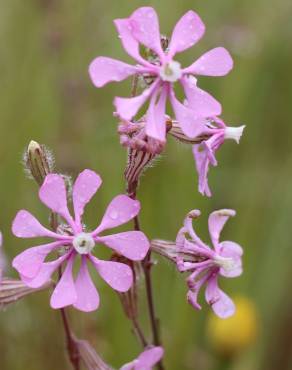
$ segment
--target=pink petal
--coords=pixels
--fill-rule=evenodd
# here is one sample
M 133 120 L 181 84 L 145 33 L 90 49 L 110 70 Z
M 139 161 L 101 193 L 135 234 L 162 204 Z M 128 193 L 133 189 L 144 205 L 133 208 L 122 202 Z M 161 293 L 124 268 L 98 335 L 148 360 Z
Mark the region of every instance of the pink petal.
M 224 256 L 225 257 L 240 257 L 243 255 L 243 251 L 242 247 L 238 244 L 234 242 L 230 241 L 225 241 L 221 242 L 219 247 L 220 249 L 220 255 Z
M 142 64 L 147 64 L 147 62 L 140 56 L 139 49 L 139 45 L 138 41 L 134 38 L 131 32 L 132 31 L 132 27 L 130 23 L 129 19 L 115 19 L 114 23 L 119 34 L 123 47 L 127 53 L 131 56 L 137 61 Z
M 80 221 L 83 214 L 85 205 L 89 202 L 96 192 L 100 186 L 102 182 L 100 176 L 93 171 L 87 169 L 80 173 L 74 184 L 72 198 L 73 196 L 73 201 L 75 216 L 75 220 L 80 226 Z
M 203 35 L 205 31 L 205 26 L 201 19 L 195 12 L 190 10 L 182 16 L 180 20 L 177 23 L 173 31 L 169 47 L 169 51 L 168 56 L 173 57 L 177 52 L 181 52 L 191 47 L 199 41 Z
M 46 176 L 46 177 L 44 182 L 41 187 L 39 191 L 39 196 L 42 202 L 49 208 L 54 212 L 60 215 L 69 223 L 71 227 L 75 228 L 68 210 L 67 203 L 67 197 L 66 186 L 63 177 L 57 174 L 50 174 Z
M 43 263 L 37 275 L 33 278 L 28 278 L 21 274 L 21 278 L 23 282 L 27 285 L 32 288 L 38 288 L 40 287 L 50 280 L 51 276 L 58 267 L 64 262 L 68 255 L 64 255 L 54 261 Z
M 214 76 L 223 76 L 229 73 L 233 66 L 233 61 L 229 53 L 224 47 L 218 47 L 211 50 L 204 54 L 196 61 L 190 66 L 184 70 L 184 73 L 189 73 L 197 75 Z
M 242 273 L 242 264 L 241 257 L 243 253 L 241 246 L 234 242 L 230 241 L 224 241 L 220 243 L 219 247 L 220 253 L 219 251 L 220 256 L 230 258 L 234 259 L 233 260 L 234 267 L 229 271 L 224 270 L 226 269 L 220 268 L 220 274 L 226 277 L 227 277 L 231 278 L 240 276 Z
M 72 267 L 73 269 L 74 256 L 71 256 L 68 260 L 66 267 L 51 297 L 50 303 L 52 308 L 57 309 L 70 305 L 75 303 L 77 299 L 77 294 L 73 278 Z
M 192 149 L 193 149 L 193 153 L 195 161 L 197 171 L 198 175 L 199 186 L 198 187 L 201 194 L 206 196 L 211 197 L 211 191 L 209 187 L 208 182 L 209 160 L 206 154 L 205 149 L 202 149 L 202 147 L 199 143 L 199 145 L 194 145 Z
M 93 311 L 97 309 L 99 305 L 99 295 L 93 283 L 88 270 L 86 263 L 86 257 L 83 256 L 80 269 L 77 278 L 75 282 L 75 286 L 77 294 L 77 300 L 74 304 L 74 307 L 82 311 L 87 312 Z
M 94 236 L 101 232 L 107 229 L 119 226 L 127 222 L 135 217 L 139 213 L 140 209 L 140 205 L 139 201 L 131 199 L 131 198 L 125 195 L 118 195 L 112 200 L 107 209 L 102 220 L 100 225 L 98 227 L 92 234 Z
M 92 81 L 95 86 L 99 88 L 102 87 L 108 83 L 114 81 L 118 82 L 123 80 L 136 73 L 137 73 L 138 69 L 137 67 L 128 64 L 111 58 L 105 57 L 98 57 L 92 61 L 89 67 L 89 74 Z
M 146 130 L 146 134 L 149 136 L 162 142 L 165 142 L 166 138 L 166 134 L 165 111 L 166 107 L 167 87 L 163 86 L 157 105 L 156 102 L 156 95 L 152 95 L 152 96 L 149 108 L 147 112 Z
M 196 116 L 196 112 L 188 108 L 179 102 L 175 97 L 174 93 L 172 91 L 171 96 L 171 102 L 176 118 L 180 125 L 183 131 L 188 137 L 193 138 L 203 133 L 206 129 L 206 124 L 205 126 L 206 121 L 204 118 Z
M 154 348 L 147 349 L 139 355 L 138 359 L 138 363 L 135 367 L 135 370 L 139 370 L 150 369 L 155 365 L 162 359 L 164 352 L 163 348 L 161 347 L 152 347 Z
M 58 238 L 59 235 L 49 230 L 42 226 L 39 222 L 32 214 L 25 210 L 20 210 L 17 214 L 13 222 L 12 227 L 12 231 L 14 235 L 20 238 L 46 237 Z
M 141 43 L 145 46 L 156 52 L 156 53 L 161 59 L 164 54 L 161 46 L 159 24 L 158 17 L 154 9 L 150 7 L 142 7 L 135 10 L 132 14 L 129 19 L 132 27 L 132 33 L 135 38 Z
M 136 115 L 139 110 L 154 92 L 158 86 L 160 81 L 158 78 L 149 88 L 144 90 L 142 94 L 131 98 L 127 98 L 117 97 L 114 100 L 114 104 L 117 112 L 120 117 L 121 118 L 125 120 L 130 120 Z
M 21 253 L 14 258 L 12 265 L 22 276 L 29 278 L 34 278 L 38 273 L 46 257 L 50 252 L 56 248 L 61 246 L 64 243 L 60 242 L 56 242 L 47 244 L 30 248 Z
M 216 116 L 221 114 L 222 110 L 221 104 L 209 94 L 205 91 L 197 87 L 191 78 L 182 78 L 182 83 L 187 100 L 188 107 L 193 110 L 195 115 L 201 117 L 209 117 Z
M 215 314 L 219 317 L 223 319 L 227 318 L 231 316 L 235 313 L 235 306 L 233 302 L 228 295 L 224 293 L 221 289 L 219 289 L 217 282 L 217 276 L 214 276 L 208 281 L 206 289 L 206 300 L 208 303 L 212 308 Z
M 189 290 L 187 294 L 187 300 L 195 309 L 200 310 L 201 310 L 201 306 L 198 302 L 198 296 L 199 290 L 193 291 Z
M 210 214 L 208 221 L 209 231 L 212 242 L 216 250 L 218 250 L 218 247 L 220 234 L 225 224 L 229 218 L 235 216 L 236 212 L 234 210 L 228 209 L 224 209 L 216 211 L 215 211 Z
M 124 365 L 119 369 L 121 370 L 135 370 L 135 365 L 137 362 L 137 360 L 135 360 L 131 362 Z M 147 368 L 146 370 L 148 370 Z
M 113 249 L 120 254 L 134 261 L 139 261 L 145 258 L 150 246 L 149 242 L 143 232 L 137 231 L 131 231 L 127 232 L 124 232 L 107 236 L 99 237 L 97 241 L 103 243 L 109 247 Z
M 105 261 L 99 260 L 91 255 L 90 257 L 91 261 L 93 262 L 94 266 L 102 278 L 114 289 L 120 292 L 125 292 L 129 290 L 133 282 L 133 274 L 131 268 L 127 265 L 123 263 L 109 261 Z

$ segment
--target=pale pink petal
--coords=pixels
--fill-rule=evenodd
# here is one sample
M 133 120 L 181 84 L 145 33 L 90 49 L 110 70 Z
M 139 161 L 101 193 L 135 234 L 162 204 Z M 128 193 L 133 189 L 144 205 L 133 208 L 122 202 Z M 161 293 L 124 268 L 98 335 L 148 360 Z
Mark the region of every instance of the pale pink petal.
M 231 278 L 239 276 L 242 274 L 242 262 L 241 257 L 243 253 L 241 246 L 234 242 L 230 241 L 224 241 L 219 244 L 219 252 L 220 256 L 230 258 L 232 258 L 233 262 L 233 268 L 228 271 L 224 270 L 226 269 L 220 268 L 220 274 L 226 277 L 227 277 Z
M 114 100 L 114 104 L 118 115 L 119 115 L 119 117 L 125 120 L 130 120 L 136 115 L 139 110 L 155 91 L 161 81 L 158 78 L 149 88 L 144 90 L 142 94 L 131 98 L 116 97 Z
M 80 225 L 81 218 L 83 214 L 85 205 L 89 202 L 96 192 L 100 186 L 102 182 L 100 176 L 93 171 L 88 169 L 87 169 L 80 173 L 75 182 L 73 187 L 73 191 L 72 195 L 75 215 L 75 221 Z
M 27 285 L 32 288 L 38 288 L 40 287 L 50 280 L 51 276 L 58 267 L 64 262 L 67 257 L 67 255 L 63 255 L 56 260 L 54 261 L 43 263 L 37 275 L 33 278 L 28 278 L 21 274 L 21 278 L 23 282 Z
M 230 241 L 224 241 L 220 243 L 219 247 L 220 251 L 220 255 L 224 256 L 225 257 L 240 257 L 243 255 L 243 251 L 242 247 L 238 244 L 234 242 Z
M 135 66 L 130 65 L 126 63 L 110 58 L 100 56 L 102 57 L 98 57 L 92 61 L 89 67 L 89 74 L 92 81 L 95 86 L 99 88 L 105 85 L 110 82 L 116 81 L 117 82 L 121 81 L 138 72 L 139 69 Z
M 126 52 L 131 56 L 137 61 L 143 65 L 148 64 L 141 56 L 139 52 L 139 45 L 138 41 L 134 38 L 131 31 L 132 31 L 132 27 L 129 19 L 115 19 L 114 22 L 123 46 Z
M 77 278 L 75 282 L 75 287 L 77 294 L 77 301 L 74 303 L 74 307 L 82 311 L 87 312 L 93 311 L 97 309 L 99 305 L 99 295 L 93 283 L 88 270 L 86 263 L 87 258 L 82 256 L 81 266 Z
M 123 263 L 109 261 L 105 261 L 99 260 L 91 255 L 90 257 L 91 261 L 93 262 L 94 266 L 100 275 L 106 282 L 108 284 L 114 289 L 120 292 L 125 292 L 129 290 L 133 282 L 133 274 L 131 268 L 127 265 Z
M 47 229 L 39 223 L 39 222 L 32 214 L 25 210 L 20 210 L 17 214 L 13 222 L 12 227 L 12 231 L 14 235 L 20 238 L 48 237 L 57 238 L 60 236 L 59 235 Z M 62 236 L 59 237 L 62 238 Z
M 47 244 L 30 248 L 26 250 L 18 255 L 13 259 L 12 266 L 23 276 L 30 278 L 34 278 L 38 273 L 47 255 L 56 248 L 61 246 L 63 242 L 55 242 L 53 243 Z
M 135 365 L 137 362 L 137 360 L 133 360 L 135 361 L 131 361 L 131 362 L 126 364 L 122 366 L 119 370 L 135 370 Z M 146 369 L 144 370 L 149 370 L 147 369 Z
M 150 247 L 149 242 L 145 235 L 140 231 L 131 231 L 100 237 L 98 237 L 97 241 L 103 243 L 117 252 L 122 255 L 132 260 L 137 261 L 144 259 Z
M 233 66 L 233 61 L 229 53 L 224 47 L 218 47 L 211 50 L 204 54 L 196 61 L 190 66 L 184 69 L 184 73 L 189 73 L 197 75 L 214 76 L 223 76 L 229 73 Z
M 135 366 L 135 370 L 139 370 L 150 369 L 155 365 L 162 359 L 164 352 L 163 348 L 161 347 L 152 347 L 154 348 L 147 349 L 140 354 L 137 359 L 138 361 L 137 365 Z
M 235 313 L 235 306 L 233 302 L 230 297 L 226 294 L 218 287 L 217 280 L 217 276 L 215 275 L 209 280 L 207 284 L 205 296 L 206 296 L 206 300 L 208 303 L 212 308 L 215 314 L 219 317 L 223 319 L 227 318 L 231 316 Z
M 192 148 L 193 154 L 198 175 L 198 184 L 199 182 L 198 188 L 200 193 L 209 197 L 211 197 L 211 191 L 208 184 L 208 177 L 209 165 L 210 163 L 208 157 L 207 157 L 205 149 L 199 144 L 200 145 L 194 145 Z
M 186 136 L 193 138 L 200 135 L 206 131 L 206 119 L 202 117 L 197 117 L 196 112 L 188 108 L 176 99 L 173 90 L 171 93 L 171 104 L 177 120 Z
M 39 196 L 42 202 L 49 208 L 54 212 L 62 216 L 70 225 L 74 229 L 75 227 L 72 220 L 68 210 L 67 203 L 67 195 L 65 182 L 62 176 L 55 174 L 50 174 L 46 176 L 46 177 L 39 191 Z
M 190 10 L 182 16 L 175 26 L 172 35 L 169 47 L 169 51 L 168 56 L 173 57 L 177 52 L 181 52 L 191 47 L 199 41 L 203 35 L 205 31 L 205 26 L 201 19 L 194 11 Z
M 152 95 L 151 101 L 147 112 L 146 129 L 146 134 L 149 136 L 162 142 L 165 142 L 166 138 L 166 132 L 165 113 L 166 105 L 167 91 L 167 87 L 163 86 L 158 102 L 156 104 L 156 95 Z
M 75 303 L 77 299 L 77 294 L 73 277 L 72 267 L 73 268 L 74 257 L 72 254 L 68 261 L 66 267 L 51 297 L 50 303 L 52 308 L 57 309 L 70 305 Z
M 161 59 L 164 54 L 161 46 L 159 24 L 158 17 L 154 9 L 150 7 L 142 7 L 135 10 L 132 14 L 129 19 L 132 27 L 132 33 L 135 38 L 141 43 L 145 46 L 156 52 L 156 53 Z
M 94 236 L 103 231 L 110 228 L 116 227 L 125 223 L 132 219 L 139 213 L 140 209 L 140 201 L 134 200 L 129 197 L 125 195 L 118 195 L 112 200 L 107 209 L 102 220 L 100 225 L 98 227 L 92 234 Z
M 195 115 L 199 117 L 209 117 L 216 116 L 221 114 L 222 110 L 221 104 L 209 94 L 205 91 L 197 87 L 196 84 L 192 78 L 182 78 L 182 83 L 187 100 L 188 105 L 187 106 L 194 111 Z
M 200 310 L 201 310 L 201 306 L 198 302 L 198 295 L 199 291 L 198 290 L 194 291 L 189 290 L 187 294 L 187 300 L 195 309 Z
M 225 224 L 229 218 L 235 216 L 236 212 L 234 210 L 228 209 L 224 209 L 216 211 L 215 211 L 210 214 L 208 221 L 209 231 L 212 242 L 216 250 L 218 250 L 218 247 L 220 234 Z

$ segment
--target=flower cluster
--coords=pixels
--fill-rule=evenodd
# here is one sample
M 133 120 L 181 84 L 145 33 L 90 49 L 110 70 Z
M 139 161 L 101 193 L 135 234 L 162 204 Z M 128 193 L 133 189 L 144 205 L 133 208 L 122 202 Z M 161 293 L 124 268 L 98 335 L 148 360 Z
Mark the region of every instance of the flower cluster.
M 19 211 L 13 223 L 12 231 L 17 237 L 24 238 L 47 237 L 55 240 L 47 244 L 30 248 L 18 255 L 13 261 L 13 266 L 19 273 L 23 281 L 30 287 L 39 288 L 49 280 L 54 271 L 66 265 L 51 298 L 51 307 L 60 308 L 71 305 L 82 311 L 92 311 L 99 307 L 99 295 L 89 275 L 87 265 L 89 261 L 100 275 L 111 287 L 119 292 L 125 292 L 131 287 L 133 280 L 131 268 L 127 264 L 111 261 L 106 261 L 99 259 L 92 254 L 93 250 L 99 248 L 98 244 L 102 244 L 131 260 L 136 261 L 142 260 L 148 252 L 149 243 L 145 235 L 140 231 L 132 231 L 102 236 L 103 231 L 122 225 L 132 219 L 139 213 L 140 205 L 138 201 L 132 199 L 125 195 L 117 195 L 109 205 L 98 227 L 92 231 L 87 231 L 82 223 L 82 216 L 86 205 L 94 195 L 102 183 L 101 177 L 91 170 L 84 170 L 78 177 L 74 184 L 72 193 L 74 213 L 74 218 L 70 215 L 67 204 L 66 186 L 63 177 L 57 174 L 48 174 L 40 189 L 39 194 L 40 200 L 55 213 L 62 217 L 65 222 L 55 233 L 45 228 L 27 211 L 23 210 Z M 80 259 L 80 268 L 76 280 L 73 279 L 73 265 L 76 258 Z M 56 260 L 45 262 L 47 255 L 54 251 L 58 251 L 59 256 Z
M 213 212 L 209 217 L 209 230 L 213 248 L 204 243 L 197 235 L 191 222 L 201 214 L 197 209 L 189 212 L 174 242 L 155 240 L 151 243 L 140 229 L 138 217 L 141 205 L 136 199 L 138 183 L 142 172 L 163 150 L 169 136 L 187 145 L 191 144 L 199 180 L 199 193 L 211 197 L 208 181 L 209 166 L 217 166 L 216 152 L 228 138 L 239 142 L 244 126 L 230 127 L 219 117 L 222 112 L 221 104 L 207 92 L 198 87 L 197 76 L 224 76 L 233 68 L 233 61 L 227 50 L 220 46 L 207 52 L 187 67 L 183 67 L 176 59 L 176 55 L 190 48 L 200 40 L 205 31 L 204 23 L 195 12 L 189 11 L 181 17 L 175 26 L 170 39 L 161 36 L 157 14 L 152 7 L 140 7 L 127 18 L 114 20 L 123 48 L 137 63 L 132 65 L 106 57 L 98 57 L 90 63 L 89 72 L 92 82 L 99 88 L 112 81 L 121 81 L 133 75 L 132 97 L 118 97 L 114 98 L 115 114 L 119 121 L 118 131 L 121 144 L 128 149 L 128 161 L 125 172 L 127 195 L 122 194 L 115 197 L 108 206 L 98 227 L 89 230 L 82 221 L 84 210 L 103 182 L 98 174 L 88 168 L 80 173 L 70 192 L 62 175 L 53 173 L 53 162 L 47 149 L 35 142 L 31 141 L 24 161 L 31 175 L 39 185 L 39 198 L 50 210 L 52 220 L 50 229 L 46 228 L 28 211 L 22 210 L 17 213 L 12 226 L 13 234 L 20 238 L 50 238 L 49 242 L 28 248 L 13 259 L 13 266 L 18 272 L 22 281 L 6 280 L 1 283 L 0 296 L 5 304 L 10 304 L 12 296 L 19 299 L 32 291 L 54 286 L 50 302 L 53 309 L 61 309 L 71 305 L 79 310 L 87 312 L 98 309 L 100 301 L 99 294 L 90 276 L 87 264 L 91 264 L 105 282 L 120 293 L 127 317 L 132 321 L 134 330 L 144 347 L 144 351 L 133 361 L 123 366 L 120 370 L 151 370 L 157 363 L 162 370 L 161 360 L 165 351 L 160 346 L 158 322 L 155 316 L 150 275 L 152 251 L 160 253 L 175 263 L 179 272 L 189 272 L 187 300 L 194 308 L 201 309 L 197 296 L 204 284 L 206 301 L 220 318 L 227 318 L 235 312 L 234 302 L 218 286 L 218 276 L 230 278 L 239 276 L 242 272 L 241 256 L 243 252 L 239 245 L 230 241 L 219 242 L 220 233 L 228 218 L 235 215 L 235 211 L 226 209 Z M 137 317 L 136 273 L 139 269 L 144 272 L 150 320 L 155 347 L 150 345 L 141 330 Z M 73 344 L 74 353 L 70 358 L 73 365 L 81 358 L 88 368 L 111 369 L 99 357 L 86 341 L 76 339 L 65 324 L 69 351 Z M 135 230 L 108 234 L 103 233 L 134 219 Z M 96 256 L 102 244 L 112 251 L 110 260 L 103 260 Z M 177 99 L 175 90 L 177 82 L 182 87 L 184 94 L 183 103 Z M 148 100 L 149 104 L 145 114 L 137 115 Z M 68 201 L 72 197 L 73 217 L 69 210 Z M 56 284 L 51 278 L 56 270 L 59 274 Z M 168 101 L 172 108 L 173 117 L 166 110 Z M 0 281 L 2 269 L 0 254 Z M 2 240 L 0 232 L 0 253 Z

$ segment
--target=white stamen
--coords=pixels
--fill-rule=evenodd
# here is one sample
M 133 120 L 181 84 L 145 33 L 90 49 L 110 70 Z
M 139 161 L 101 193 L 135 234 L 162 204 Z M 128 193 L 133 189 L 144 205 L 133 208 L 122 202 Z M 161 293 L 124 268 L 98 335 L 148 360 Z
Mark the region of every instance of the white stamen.
M 228 127 L 228 125 L 225 129 L 225 139 L 231 139 L 235 140 L 238 145 L 242 134 L 245 127 L 245 125 L 243 125 L 239 127 Z
M 90 253 L 94 246 L 95 246 L 95 242 L 91 234 L 85 233 L 79 233 L 73 240 L 73 245 L 76 251 L 80 254 L 86 254 Z
M 161 67 L 160 74 L 160 76 L 163 81 L 174 82 L 181 78 L 182 74 L 181 66 L 179 62 L 175 61 L 171 61 L 166 63 Z
M 223 257 L 218 255 L 213 258 L 213 259 L 216 264 L 220 267 L 221 267 L 227 272 L 228 272 L 232 271 L 235 267 L 235 262 L 233 258 L 227 257 Z

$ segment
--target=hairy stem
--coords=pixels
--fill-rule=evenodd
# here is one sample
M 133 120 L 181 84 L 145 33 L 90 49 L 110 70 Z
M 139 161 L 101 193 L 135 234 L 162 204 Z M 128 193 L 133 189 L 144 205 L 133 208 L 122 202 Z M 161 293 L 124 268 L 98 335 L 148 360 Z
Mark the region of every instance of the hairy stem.
M 139 339 L 143 347 L 147 347 L 148 343 L 142 330 L 139 323 L 136 318 L 133 318 L 132 321 L 134 329 L 134 331 L 136 335 Z
M 151 258 L 151 252 L 150 250 L 145 258 L 142 262 L 142 266 L 145 277 L 145 281 L 147 301 L 149 317 L 151 326 L 152 336 L 152 343 L 157 346 L 161 346 L 161 341 L 159 331 L 159 322 L 156 316 L 154 303 L 152 283 L 151 274 L 151 269 L 152 265 Z M 134 230 L 141 231 L 138 215 L 134 219 Z M 163 365 L 162 360 L 156 365 L 159 370 L 165 370 Z M 132 194 L 132 198 L 136 198 L 136 193 Z
M 75 341 L 75 338 L 70 328 L 70 326 L 67 314 L 65 308 L 61 308 L 60 310 L 65 334 L 66 338 L 66 345 L 68 353 L 69 358 L 74 370 L 80 370 L 80 355 L 78 347 Z

